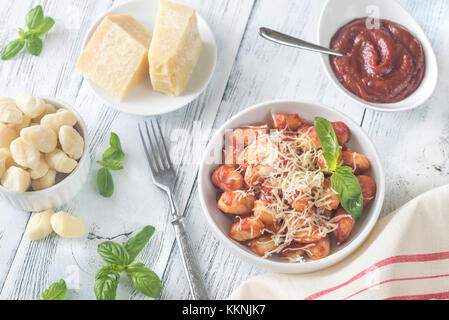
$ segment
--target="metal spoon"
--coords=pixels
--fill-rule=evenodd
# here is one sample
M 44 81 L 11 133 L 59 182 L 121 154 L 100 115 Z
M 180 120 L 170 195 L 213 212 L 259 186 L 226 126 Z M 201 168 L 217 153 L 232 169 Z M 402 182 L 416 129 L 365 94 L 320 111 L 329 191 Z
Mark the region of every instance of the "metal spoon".
M 266 39 L 279 44 L 307 50 L 323 53 L 336 56 L 346 56 L 346 53 L 341 52 L 337 51 L 324 47 L 316 45 L 288 35 L 282 33 L 262 26 L 259 30 L 259 35 Z

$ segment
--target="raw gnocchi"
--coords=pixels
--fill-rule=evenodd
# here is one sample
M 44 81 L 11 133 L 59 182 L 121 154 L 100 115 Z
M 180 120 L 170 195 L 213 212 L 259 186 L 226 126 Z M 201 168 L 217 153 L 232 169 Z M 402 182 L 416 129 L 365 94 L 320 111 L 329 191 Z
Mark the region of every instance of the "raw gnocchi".
M 49 153 L 55 150 L 57 143 L 57 137 L 54 131 L 48 128 L 41 125 L 35 125 L 21 130 L 20 135 L 26 142 L 41 152 L 45 153 Z
M 21 124 L 23 120 L 23 115 L 22 113 L 16 106 L 13 99 L 7 98 L 0 98 L 0 121 L 6 123 L 17 124 Z
M 56 134 L 58 134 L 61 127 L 65 125 L 73 127 L 77 122 L 77 120 L 76 116 L 72 112 L 67 110 L 63 110 L 58 112 L 46 115 L 41 119 L 41 125 L 48 128 L 52 129 Z
M 71 126 L 63 125 L 59 131 L 59 141 L 61 145 L 63 151 L 71 158 L 75 160 L 80 159 L 83 153 L 84 145 L 84 141 L 80 134 Z
M 1 179 L 1 184 L 7 189 L 14 192 L 21 193 L 26 192 L 30 185 L 30 174 L 25 170 L 14 166 L 10 166 L 3 175 Z
M 0 122 L 0 148 L 9 147 L 12 141 L 16 139 L 19 135 L 17 131 L 3 123 Z
M 40 190 L 47 189 L 55 185 L 56 179 L 56 171 L 52 169 L 49 169 L 45 175 L 40 178 L 35 180 L 31 180 L 31 186 L 34 191 L 38 191 Z
M 32 179 L 38 179 L 42 177 L 48 172 L 49 168 L 49 166 L 45 160 L 45 158 L 42 154 L 38 165 L 34 168 L 29 170 L 31 178 Z
M 19 166 L 19 165 L 15 163 L 13 159 L 9 148 L 0 148 L 0 158 L 4 158 L 5 160 L 5 165 L 6 169 L 13 165 L 15 166 Z
M 23 93 L 23 94 L 18 95 L 15 102 L 17 107 L 26 115 L 30 117 L 30 118 L 34 118 L 40 115 L 44 112 L 46 103 L 45 102 L 45 101 L 40 98 L 35 97 L 29 94 L 27 94 Z
M 53 105 L 52 104 L 46 103 L 44 107 L 44 111 L 38 116 L 32 119 L 32 122 L 36 123 L 40 123 L 41 120 L 45 115 L 55 113 L 57 112 L 57 108 Z
M 84 226 L 82 221 L 78 218 L 62 211 L 60 211 L 51 216 L 51 225 L 55 233 L 65 238 L 78 238 L 84 236 Z
M 19 134 L 22 129 L 27 127 L 31 125 L 31 118 L 25 115 L 23 115 L 22 122 L 19 124 L 8 124 L 8 128 L 9 127 L 15 130 Z
M 60 108 L 38 97 L 26 93 L 18 95 L 15 99 L 0 96 L 0 175 L 1 183 L 5 188 L 18 192 L 26 192 L 30 186 L 35 191 L 46 189 L 58 183 L 67 177 L 76 167 L 84 152 L 85 142 L 76 125 L 78 121 L 77 116 L 72 112 L 64 108 Z
M 65 153 L 61 150 L 56 148 L 54 151 L 45 155 L 47 163 L 48 163 L 51 168 L 58 172 L 65 173 L 69 173 L 73 171 L 77 165 L 77 161 L 72 159 Z
M 44 238 L 51 234 L 53 230 L 51 223 L 51 218 L 54 214 L 53 210 L 49 209 L 41 212 L 35 213 L 32 215 L 25 231 L 25 235 L 31 240 L 39 240 Z
M 40 158 L 40 152 L 33 146 L 29 144 L 20 136 L 11 143 L 10 148 L 11 154 L 15 162 L 24 167 L 29 168 L 35 168 L 39 166 Z

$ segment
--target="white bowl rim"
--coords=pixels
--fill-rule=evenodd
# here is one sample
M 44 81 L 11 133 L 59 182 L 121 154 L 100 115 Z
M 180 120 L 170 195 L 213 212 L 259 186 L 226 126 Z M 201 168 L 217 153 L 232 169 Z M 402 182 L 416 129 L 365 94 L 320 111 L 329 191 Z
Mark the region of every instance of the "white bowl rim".
M 101 102 L 115 110 L 122 113 L 134 116 L 141 116 L 146 117 L 167 114 L 182 109 L 197 99 L 208 87 L 216 70 L 218 57 L 218 49 L 215 36 L 208 22 L 196 11 L 197 18 L 203 22 L 208 31 L 212 36 L 214 52 L 214 59 L 213 66 L 207 80 L 202 88 L 195 93 L 191 98 L 190 101 L 181 106 L 165 111 L 149 113 L 142 113 L 132 112 L 128 110 L 125 110 L 106 100 L 97 91 L 102 89 L 98 87 L 98 89 L 92 81 L 83 75 L 83 77 L 88 85 L 90 90 Z M 120 10 L 134 2 L 138 2 L 142 0 L 129 0 L 125 2 L 109 8 L 108 10 L 92 23 L 85 35 L 81 46 L 80 55 L 82 54 L 88 42 L 92 36 L 96 28 L 106 16 L 112 14 L 113 11 Z
M 288 99 L 275 99 L 253 105 L 241 111 L 226 121 L 214 134 L 211 138 L 204 152 L 200 165 L 198 177 L 198 189 L 201 206 L 206 219 L 220 240 L 233 252 L 242 258 L 251 263 L 271 271 L 282 273 L 306 273 L 316 271 L 330 266 L 342 260 L 357 249 L 365 240 L 371 232 L 379 217 L 384 200 L 385 192 L 385 177 L 383 168 L 377 150 L 369 137 L 358 124 L 341 112 L 330 107 L 305 100 L 303 101 Z M 202 182 L 204 178 L 204 174 L 205 158 L 209 153 L 212 141 L 216 140 L 218 136 L 222 136 L 224 131 L 229 125 L 232 122 L 243 115 L 256 109 L 278 104 L 282 103 L 303 104 L 314 105 L 328 110 L 336 114 L 343 122 L 351 124 L 360 128 L 360 134 L 368 141 L 369 147 L 373 150 L 374 157 L 373 161 L 378 165 L 379 171 L 380 181 L 376 181 L 377 187 L 375 207 L 365 226 L 357 237 L 350 243 L 339 251 L 319 260 L 309 260 L 303 263 L 272 261 L 274 260 L 265 259 L 248 252 L 236 245 L 233 240 L 223 234 L 213 220 L 207 208 L 203 194 L 204 194 Z
M 23 196 L 30 195 L 37 196 L 53 192 L 57 188 L 61 187 L 68 183 L 71 178 L 75 175 L 84 163 L 84 162 L 88 161 L 87 158 L 90 158 L 88 150 L 89 146 L 89 141 L 86 126 L 80 114 L 69 104 L 61 100 L 54 97 L 44 96 L 37 96 L 45 101 L 54 105 L 57 107 L 66 109 L 72 112 L 76 115 L 78 121 L 77 122 L 83 132 L 84 146 L 83 154 L 74 170 L 62 180 L 49 188 L 41 190 L 35 191 L 28 191 L 21 193 L 11 191 L 0 185 L 0 192 L 11 195 L 18 196 Z
M 431 44 L 421 27 L 416 21 L 398 1 L 392 0 L 414 21 L 424 36 L 423 38 L 413 34 L 416 37 L 423 43 L 423 49 L 425 53 L 425 56 L 434 61 L 436 65 L 434 80 L 432 84 L 432 88 L 427 95 L 426 99 L 418 103 L 414 103 L 401 107 L 391 107 L 402 102 L 403 100 L 392 103 L 377 103 L 366 101 L 352 93 L 331 76 L 330 71 L 325 67 L 328 60 L 328 55 L 322 54 L 320 58 L 322 66 L 331 83 L 341 92 L 347 97 L 362 107 L 371 109 L 376 111 L 387 112 L 400 112 L 410 110 L 418 107 L 424 104 L 432 95 L 436 88 L 438 77 L 438 62 L 435 53 Z M 320 43 L 321 24 L 325 10 L 329 2 L 334 0 L 326 0 L 322 8 L 319 16 L 317 32 L 317 42 Z M 419 87 L 408 96 L 414 95 Z M 426 67 L 426 73 L 422 80 L 423 82 L 427 73 L 427 64 Z M 389 105 L 389 108 L 381 106 L 383 105 Z M 327 45 L 326 43 L 321 45 Z

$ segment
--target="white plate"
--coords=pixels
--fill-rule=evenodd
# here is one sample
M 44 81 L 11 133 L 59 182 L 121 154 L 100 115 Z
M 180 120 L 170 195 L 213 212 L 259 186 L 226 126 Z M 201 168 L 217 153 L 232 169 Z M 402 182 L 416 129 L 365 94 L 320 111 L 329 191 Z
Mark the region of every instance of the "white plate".
M 231 118 L 214 134 L 206 148 L 200 164 L 198 180 L 198 187 L 201 205 L 207 221 L 221 242 L 228 246 L 232 252 L 239 256 L 244 260 L 273 272 L 286 273 L 303 273 L 315 271 L 332 265 L 342 260 L 359 247 L 370 233 L 378 218 L 383 204 L 385 192 L 385 178 L 382 166 L 377 152 L 371 140 L 359 125 L 343 114 L 331 108 L 313 103 L 285 100 L 275 100 L 266 102 L 247 108 Z M 348 240 L 339 246 L 332 244 L 330 255 L 320 260 L 308 260 L 303 263 L 295 263 L 289 262 L 284 259 L 274 258 L 265 259 L 257 255 L 246 246 L 232 239 L 228 235 L 232 221 L 217 208 L 217 190 L 211 181 L 211 176 L 214 170 L 222 164 L 223 137 L 226 129 L 231 129 L 260 122 L 271 124 L 270 109 L 277 113 L 297 113 L 302 117 L 312 122 L 315 116 L 320 116 L 332 121 L 343 121 L 349 128 L 351 132 L 351 138 L 347 145 L 350 149 L 361 153 L 367 156 L 371 163 L 371 168 L 366 174 L 374 178 L 377 185 L 376 199 L 364 211 L 362 216 L 358 219 Z
M 117 100 L 96 85 L 91 81 L 85 78 L 96 96 L 111 106 L 119 111 L 132 114 L 146 116 L 167 113 L 183 107 L 195 99 L 206 87 L 210 80 L 216 65 L 217 55 L 216 43 L 212 32 L 206 21 L 197 13 L 199 31 L 203 42 L 203 50 L 196 66 L 184 92 L 178 97 L 167 96 L 152 89 L 149 75 L 143 83 L 128 93 L 122 101 Z M 130 14 L 152 32 L 153 31 L 159 2 L 158 0 L 138 0 L 136 1 L 130 1 L 112 8 L 96 21 L 89 30 L 83 42 L 83 49 L 101 21 L 106 15 L 115 14 Z
M 436 86 L 438 75 L 437 61 L 434 52 L 430 43 L 423 31 L 410 14 L 394 0 L 328 0 L 324 6 L 320 16 L 318 34 L 318 43 L 323 46 L 329 47 L 331 38 L 339 28 L 354 19 L 369 16 L 372 10 L 378 10 L 380 19 L 387 19 L 397 23 L 408 29 L 422 44 L 425 55 L 426 70 L 422 82 L 415 92 L 403 100 L 393 103 L 374 103 L 366 101 L 353 94 L 349 91 L 338 81 L 333 72 L 327 55 L 321 55 L 322 64 L 328 76 L 333 84 L 344 94 L 351 99 L 364 107 L 370 108 L 379 111 L 388 111 L 392 112 L 408 110 L 422 105 L 432 94 Z

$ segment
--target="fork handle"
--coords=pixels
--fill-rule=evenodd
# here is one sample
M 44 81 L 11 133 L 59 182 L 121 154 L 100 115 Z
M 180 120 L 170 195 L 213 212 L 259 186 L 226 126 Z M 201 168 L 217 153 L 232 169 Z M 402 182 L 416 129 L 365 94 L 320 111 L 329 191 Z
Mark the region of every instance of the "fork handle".
M 189 237 L 184 227 L 183 218 L 176 216 L 171 222 L 174 228 L 176 236 L 176 240 L 181 253 L 183 264 L 187 275 L 191 293 L 194 300 L 209 300 L 206 288 L 204 284 L 200 270 L 191 245 Z

